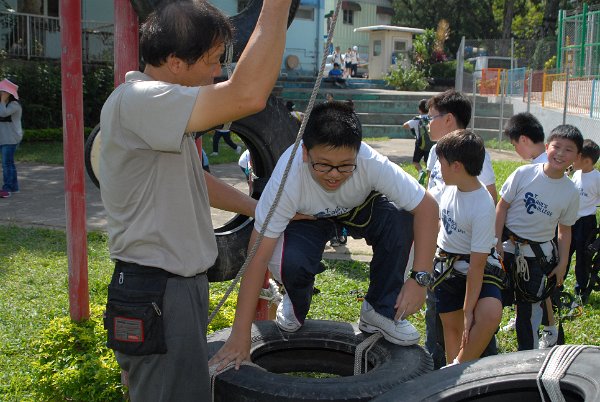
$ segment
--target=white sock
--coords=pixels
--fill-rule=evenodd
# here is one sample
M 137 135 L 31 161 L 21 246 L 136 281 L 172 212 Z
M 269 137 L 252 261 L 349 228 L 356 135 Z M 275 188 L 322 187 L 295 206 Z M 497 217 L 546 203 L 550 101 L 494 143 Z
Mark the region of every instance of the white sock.
M 556 326 L 554 325 L 552 326 L 544 326 L 544 330 L 552 333 L 553 334 L 557 333 L 558 331 Z

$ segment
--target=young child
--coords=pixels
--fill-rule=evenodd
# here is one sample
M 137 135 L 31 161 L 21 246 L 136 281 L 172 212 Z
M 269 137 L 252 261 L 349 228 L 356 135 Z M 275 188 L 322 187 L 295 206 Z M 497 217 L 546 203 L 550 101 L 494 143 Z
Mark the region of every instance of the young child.
M 479 358 L 494 335 L 502 316 L 501 290 L 503 279 L 499 274 L 503 273 L 497 256 L 489 255 L 496 243 L 494 230 L 495 216 L 495 206 L 491 195 L 478 179 L 485 157 L 484 141 L 470 130 L 457 130 L 443 137 L 437 144 L 436 151 L 446 186 L 440 198 L 440 220 L 442 224 L 438 235 L 435 274 L 439 278 L 435 285 L 436 307 L 442 321 L 447 362 L 456 364 Z M 484 283 L 484 270 L 487 278 Z M 495 270 L 495 275 L 488 271 Z
M 370 266 L 370 286 L 361 308 L 359 328 L 367 333 L 380 332 L 388 341 L 402 345 L 415 345 L 420 337 L 418 331 L 405 318 L 420 309 L 425 299 L 425 288 L 432 281 L 431 264 L 434 254 L 438 220 L 438 209 L 435 201 L 416 180 L 362 141 L 362 129 L 357 115 L 347 103 L 334 101 L 318 104 L 309 115 L 301 146 L 295 154 L 282 196 L 253 259 L 248 266 L 241 284 L 231 337 L 211 361 L 221 367 L 234 359 L 238 368 L 243 359 L 249 359 L 250 331 L 258 296 L 267 266 L 274 278 L 283 284 L 286 292 L 277 310 L 276 323 L 282 331 L 294 332 L 301 329 L 310 308 L 315 278 L 324 268 L 320 263 L 326 242 L 343 226 L 347 227 L 349 236 L 365 238 L 375 251 Z M 275 196 L 293 148 L 291 146 L 281 157 L 257 205 L 255 227 L 250 242 L 251 247 L 256 239 Z M 414 261 L 410 277 L 405 283 L 404 277 L 414 236 Z M 298 213 L 311 216 L 314 220 L 291 220 Z
M 418 109 L 419 115 L 416 116 L 403 124 L 403 128 L 409 129 L 415 138 L 415 148 L 413 154 L 412 162 L 418 173 L 418 182 L 423 185 L 426 178 L 426 172 L 423 168 L 420 162 L 422 158 L 427 166 L 427 164 L 429 153 L 432 145 L 428 131 L 428 119 L 427 114 L 428 110 L 427 103 L 427 99 L 423 99 L 419 102 Z
M 463 94 L 454 90 L 448 90 L 429 99 L 427 106 L 429 109 L 428 113 L 430 134 L 432 140 L 437 141 L 447 134 L 458 129 L 465 129 L 469 124 L 471 117 L 471 103 L 467 97 Z M 440 164 L 438 162 L 434 144 L 430 151 L 427 163 L 427 169 L 429 174 L 428 189 L 437 200 L 439 194 L 443 191 L 444 182 L 440 170 Z M 495 182 L 495 176 L 490 157 L 486 150 L 485 160 L 482 171 L 478 178 L 486 187 L 490 193 L 495 202 L 497 198 L 497 192 Z
M 504 134 L 510 141 L 518 155 L 525 160 L 531 161 L 531 163 L 543 163 L 547 162 L 546 150 L 544 141 L 545 137 L 543 128 L 537 118 L 530 113 L 525 112 L 514 115 L 506 122 L 504 129 Z
M 433 97 L 428 100 L 428 112 L 430 136 L 433 141 L 437 141 L 447 134 L 458 129 L 465 129 L 469 124 L 471 117 L 471 103 L 465 95 L 454 90 L 448 90 Z M 428 291 L 427 296 L 426 325 L 426 339 L 425 344 L 434 361 L 434 367 L 437 369 L 446 364 L 445 357 L 443 336 L 436 311 L 435 293 Z M 441 167 L 436 153 L 434 144 L 429 153 L 427 164 L 429 179 L 427 189 L 439 202 L 439 197 L 443 191 L 445 184 L 441 172 Z M 490 157 L 486 150 L 482 171 L 477 177 L 484 185 L 495 202 L 497 195 L 494 173 Z M 485 355 L 498 354 L 494 336 Z
M 541 164 L 531 164 L 520 167 L 511 174 L 502 187 L 501 196 L 496 209 L 496 235 L 499 240 L 498 249 L 504 251 L 504 264 L 511 278 L 511 287 L 504 295 L 504 305 L 511 305 L 514 299 L 516 306 L 516 330 L 519 351 L 538 348 L 538 331 L 542 318 L 542 306 L 555 285 L 561 286 L 567 267 L 571 237 L 571 226 L 575 223 L 579 206 L 579 196 L 574 184 L 565 176 L 565 171 L 576 159 L 582 148 L 583 138 L 576 126 L 562 125 L 555 128 L 551 133 L 546 146 L 548 162 Z M 558 224 L 558 253 L 553 241 Z
M 515 152 L 522 158 L 533 163 L 544 163 L 548 162 L 545 145 L 544 141 L 545 137 L 542 125 L 535 116 L 530 113 L 524 112 L 512 116 L 505 125 L 504 130 L 504 134 L 515 148 Z M 547 298 L 544 308 L 544 326 L 539 343 L 540 348 L 545 348 L 553 346 L 557 343 L 559 335 L 555 320 L 551 298 Z M 516 320 L 513 316 L 509 321 L 502 329 L 504 331 L 511 331 L 516 329 Z
M 579 207 L 578 218 L 572 228 L 572 237 L 569 262 L 572 255 L 576 252 L 575 275 L 576 275 L 575 294 L 581 296 L 581 303 L 585 304 L 589 295 L 587 288 L 590 276 L 590 267 L 586 249 L 589 236 L 595 230 L 597 225 L 596 216 L 596 208 L 600 201 L 600 172 L 594 167 L 600 156 L 600 148 L 594 141 L 586 139 L 583 143 L 583 147 L 581 153 L 573 165 L 575 171 L 572 179 L 576 187 L 579 191 Z

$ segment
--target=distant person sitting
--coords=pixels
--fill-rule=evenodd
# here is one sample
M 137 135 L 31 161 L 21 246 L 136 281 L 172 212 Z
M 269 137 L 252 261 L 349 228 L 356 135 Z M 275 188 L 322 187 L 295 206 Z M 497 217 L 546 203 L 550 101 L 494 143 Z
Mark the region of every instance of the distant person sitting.
M 340 88 L 345 88 L 346 86 L 346 81 L 343 77 L 343 72 L 339 63 L 334 63 L 333 67 L 334 68 L 329 71 L 328 76 L 325 80 L 327 82 L 331 82 L 336 86 Z

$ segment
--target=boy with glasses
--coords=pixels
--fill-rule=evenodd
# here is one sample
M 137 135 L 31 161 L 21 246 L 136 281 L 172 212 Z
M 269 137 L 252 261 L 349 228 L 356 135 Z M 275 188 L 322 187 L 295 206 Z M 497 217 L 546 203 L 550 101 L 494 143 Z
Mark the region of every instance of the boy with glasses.
M 210 362 L 223 366 L 234 359 L 238 368 L 242 360 L 249 359 L 250 331 L 258 296 L 267 266 L 274 277 L 284 285 L 286 293 L 277 310 L 276 322 L 281 330 L 291 332 L 300 330 L 309 311 L 315 278 L 325 267 L 320 263 L 326 242 L 343 227 L 347 228 L 349 236 L 365 239 L 374 251 L 370 267 L 370 285 L 360 312 L 360 329 L 366 332 L 380 332 L 388 341 L 402 345 L 418 344 L 420 334 L 405 318 L 421 309 L 425 298 L 425 288 L 430 284 L 439 210 L 435 201 L 414 178 L 363 142 L 361 123 L 350 105 L 335 101 L 317 105 L 309 116 L 301 146 L 295 154 L 282 195 L 255 256 L 248 266 L 239 292 L 236 315 L 231 337 Z M 281 157 L 257 205 L 255 227 L 249 244 L 254 243 L 273 202 L 292 151 L 291 147 Z M 404 279 L 414 237 L 414 261 L 409 279 Z M 291 220 L 297 213 L 313 216 L 313 220 Z

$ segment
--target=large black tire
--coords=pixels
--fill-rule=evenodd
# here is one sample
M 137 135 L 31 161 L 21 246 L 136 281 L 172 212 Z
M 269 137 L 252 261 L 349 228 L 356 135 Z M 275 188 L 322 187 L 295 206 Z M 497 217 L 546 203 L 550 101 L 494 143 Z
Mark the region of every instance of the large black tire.
M 382 339 L 377 341 L 367 355 L 369 372 L 354 376 L 354 354 L 357 345 L 367 337 L 352 324 L 328 321 L 307 320 L 302 328 L 294 333 L 281 332 L 273 321 L 259 321 L 253 324 L 251 352 L 253 362 L 266 370 L 244 365 L 237 371 L 233 369 L 218 375 L 215 382 L 215 401 L 237 402 L 242 401 L 280 402 L 291 401 L 368 401 L 405 381 L 422 375 L 432 370 L 433 364 L 430 355 L 420 346 L 405 347 L 392 344 Z M 209 356 L 214 355 L 230 335 L 230 328 L 209 335 Z M 308 372 L 329 373 L 339 376 L 328 378 L 310 378 L 284 374 L 283 373 Z
M 298 133 L 299 125 L 297 120 L 293 118 L 281 100 L 272 95 L 268 100 L 266 108 L 259 113 L 239 120 L 232 123 L 231 130 L 240 136 L 249 150 L 253 165 L 254 174 L 259 177 L 253 182 L 252 197 L 258 200 L 280 156 L 294 141 Z M 238 215 L 221 227 L 214 229 L 219 253 L 216 262 L 207 272 L 209 281 L 214 282 L 226 281 L 234 278 L 245 260 L 249 241 L 253 226 L 253 219 Z M 101 137 L 100 128 L 98 124 L 90 134 L 85 144 L 85 167 L 92 182 L 99 188 L 97 174 Z
M 430 373 L 414 380 L 402 384 L 372 401 L 376 402 L 395 402 L 410 397 L 410 401 L 441 401 L 528 402 L 541 401 L 536 381 L 537 375 L 550 349 L 519 352 L 488 357 L 472 362 L 450 367 Z M 598 374 L 600 370 L 600 349 L 585 349 L 574 361 L 560 381 L 561 390 L 567 401 L 600 401 L 600 386 Z
M 234 49 L 233 62 L 237 61 L 248 41 L 254 29 L 263 4 L 263 0 L 250 0 L 246 8 L 236 15 L 229 17 L 232 24 L 235 28 L 234 35 Z M 143 22 L 148 16 L 158 5 L 163 0 L 131 0 L 131 3 L 138 16 L 139 21 Z M 293 0 L 290 7 L 287 26 L 289 27 L 293 21 L 301 0 Z

